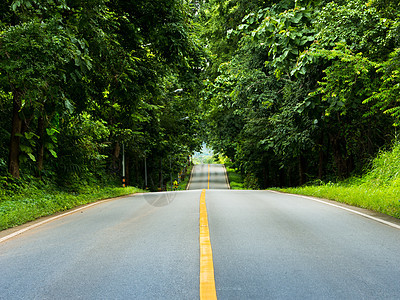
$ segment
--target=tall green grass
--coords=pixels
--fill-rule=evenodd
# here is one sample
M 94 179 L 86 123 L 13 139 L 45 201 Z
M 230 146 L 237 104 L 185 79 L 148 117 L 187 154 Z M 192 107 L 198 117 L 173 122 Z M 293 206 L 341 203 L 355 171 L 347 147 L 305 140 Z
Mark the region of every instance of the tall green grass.
M 234 169 L 229 167 L 226 167 L 228 177 L 231 189 L 236 190 L 240 190 L 245 189 L 244 186 L 244 180 L 240 174 Z
M 396 143 L 393 148 L 389 151 L 381 151 L 377 157 L 373 160 L 371 169 L 362 179 L 362 184 L 367 184 L 373 186 L 388 186 L 400 188 L 400 144 Z
M 331 183 L 283 189 L 281 191 L 324 198 L 376 211 L 398 218 L 400 218 L 400 144 L 396 143 L 390 151 L 382 151 L 372 162 L 370 170 L 366 172 L 364 176 L 351 178 L 343 182 L 340 182 L 335 184 Z
M 186 172 L 184 178 L 182 179 L 181 180 L 177 186 L 174 186 L 174 184 L 171 188 L 171 184 L 169 180 L 169 182 L 167 182 L 167 191 L 181 191 L 186 190 L 188 184 L 190 179 L 192 168 L 193 170 L 193 165 L 190 165 L 186 170 Z M 177 178 L 173 178 L 173 181 L 178 181 L 178 179 Z
M 2 230 L 26 223 L 41 217 L 53 214 L 58 212 L 67 210 L 77 206 L 97 201 L 103 199 L 111 198 L 143 191 L 133 187 L 128 187 L 124 188 L 120 187 L 87 187 L 78 193 L 74 193 L 62 191 L 50 186 L 46 185 L 38 187 L 34 185 L 28 186 L 16 193 L 12 195 L 0 197 L 0 230 Z

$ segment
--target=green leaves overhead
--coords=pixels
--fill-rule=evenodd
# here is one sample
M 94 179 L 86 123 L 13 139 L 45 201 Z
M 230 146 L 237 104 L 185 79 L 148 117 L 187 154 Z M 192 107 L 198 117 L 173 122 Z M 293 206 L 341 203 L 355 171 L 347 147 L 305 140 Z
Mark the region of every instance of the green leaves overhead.
M 23 173 L 33 170 L 65 173 L 66 183 L 82 173 L 89 175 L 120 172 L 119 160 L 123 143 L 135 175 L 130 175 L 137 184 L 144 185 L 143 175 L 145 158 L 153 188 L 164 183 L 167 171 L 179 171 L 185 157 L 206 139 L 216 150 L 226 154 L 245 175 L 262 187 L 273 185 L 293 185 L 315 179 L 334 180 L 362 170 L 366 161 L 394 137 L 393 124 L 399 124 L 399 14 L 395 0 L 313 1 L 226 0 L 192 1 L 168 0 L 159 1 L 131 0 L 112 1 L 8 0 L 0 8 L 0 68 L 1 142 L 11 140 L 10 155 L 9 171 L 17 176 L 21 157 Z M 2 154 L 0 163 L 9 159 Z M 171 167 L 166 168 L 166 160 L 171 162 Z
M 363 169 L 364 163 L 382 146 L 392 140 L 394 132 L 390 116 L 396 117 L 400 116 L 397 106 L 398 90 L 398 79 L 399 15 L 386 10 L 383 3 L 391 6 L 393 1 L 294 1 L 249 1 L 256 6 L 226 31 L 226 35 L 215 42 L 210 39 L 210 48 L 214 57 L 220 57 L 228 51 L 219 51 L 217 45 L 231 42 L 233 46 L 230 50 L 233 55 L 219 64 L 219 74 L 208 85 L 207 100 L 210 106 L 209 123 L 210 139 L 216 150 L 225 153 L 246 176 L 257 176 L 260 186 L 304 184 L 306 180 L 318 178 L 328 180 L 346 177 Z M 246 5 L 236 0 L 236 11 L 242 11 Z M 232 1 L 220 1 L 215 7 L 227 5 Z
M 144 156 L 155 161 L 171 157 L 190 154 L 201 142 L 200 133 L 194 133 L 199 127 L 198 93 L 201 87 L 201 80 L 198 75 L 205 66 L 204 52 L 199 40 L 194 35 L 196 28 L 192 3 L 175 0 L 156 1 L 134 0 L 113 1 L 99 0 L 82 1 L 46 0 L 16 0 L 6 2 L 0 9 L 0 95 L 9 94 L 13 97 L 1 97 L 1 105 L 8 107 L 2 128 L 8 128 L 11 138 L 9 170 L 15 177 L 19 176 L 20 163 L 24 173 L 37 169 L 36 175 L 58 173 L 64 175 L 66 184 L 78 176 L 89 177 L 119 170 L 120 144 L 124 143 L 132 168 L 142 168 Z M 149 176 L 156 178 L 159 170 L 149 162 Z M 137 184 L 143 185 L 142 179 L 135 176 Z M 173 93 L 177 90 L 185 91 L 181 93 Z
M 275 70 L 277 76 L 279 77 L 284 73 L 289 73 L 293 75 L 293 69 L 297 61 L 299 54 L 305 50 L 315 39 L 315 30 L 310 26 L 312 14 L 312 10 L 304 8 L 297 8 L 277 14 L 269 10 L 265 11 L 260 24 L 257 28 L 249 33 L 257 43 L 264 44 L 269 48 L 268 54 L 271 59 L 267 61 Z M 299 73 L 303 74 L 306 72 L 302 68 Z

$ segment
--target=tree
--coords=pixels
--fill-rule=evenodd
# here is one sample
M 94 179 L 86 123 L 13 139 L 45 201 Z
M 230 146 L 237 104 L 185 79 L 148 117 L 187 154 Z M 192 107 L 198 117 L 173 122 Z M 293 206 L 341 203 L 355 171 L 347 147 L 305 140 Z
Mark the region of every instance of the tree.
M 48 166 L 67 176 L 81 173 L 85 176 L 93 176 L 80 172 L 94 161 L 90 157 L 96 157 L 118 168 L 118 153 L 122 142 L 128 146 L 128 153 L 134 156 L 136 161 L 151 150 L 163 144 L 168 145 L 161 148 L 168 152 L 180 148 L 183 152 L 192 151 L 200 142 L 198 137 L 188 134 L 196 125 L 198 104 L 195 100 L 201 86 L 199 75 L 204 65 L 203 51 L 194 35 L 196 28 L 191 15 L 193 6 L 191 2 L 172 0 L 155 3 L 144 1 L 105 1 L 101 0 L 47 1 L 22 0 L 7 2 L 7 6 L 1 6 L 0 63 L 0 80 L 3 99 L 9 99 L 8 94 L 13 96 L 14 108 L 10 150 L 9 171 L 14 177 L 19 177 L 21 160 L 26 167 L 36 161 L 38 174 L 43 173 L 45 156 L 49 161 Z M 165 132 L 174 121 L 184 129 L 182 139 L 166 139 L 155 134 L 152 146 L 143 138 L 149 132 Z M 106 141 L 103 133 L 90 129 L 92 121 L 108 133 Z M 88 134 L 87 139 L 78 139 L 76 130 L 70 126 L 75 126 Z M 175 96 L 173 90 L 184 89 L 184 96 Z M 80 160 L 81 167 L 67 167 L 77 165 L 75 159 L 86 157 Z M 165 153 L 158 153 L 154 150 L 154 156 L 165 156 Z M 163 109 L 172 111 L 163 115 Z M 58 143 L 66 143 L 60 148 Z M 63 149 L 70 149 L 67 154 Z
M 9 154 L 9 172 L 15 177 L 19 177 L 19 159 L 21 139 L 26 140 L 25 145 L 21 150 L 31 159 L 36 161 L 33 147 L 36 143 L 32 140 L 35 136 L 40 139 L 39 152 L 43 153 L 44 141 L 44 130 L 56 108 L 64 106 L 67 100 L 64 95 L 70 65 L 74 62 L 78 65 L 85 61 L 85 67 L 90 67 L 90 62 L 84 54 L 77 40 L 71 36 L 61 22 L 59 14 L 45 21 L 38 18 L 9 27 L 1 33 L 0 64 L 1 72 L 7 79 L 2 82 L 7 81 L 6 91 L 12 92 L 13 98 L 13 114 L 10 149 Z M 42 168 L 43 154 L 39 154 L 39 169 Z M 35 129 L 31 126 L 36 120 L 38 128 L 35 135 Z
M 330 180 L 347 177 L 353 172 L 361 171 L 366 161 L 393 138 L 392 120 L 368 104 L 374 102 L 389 113 L 396 113 L 393 105 L 396 91 L 392 90 L 386 101 L 379 101 L 391 85 L 395 90 L 396 76 L 392 69 L 381 78 L 378 74 L 384 72 L 383 62 L 391 58 L 393 67 L 395 54 L 389 55 L 395 49 L 394 28 L 395 20 L 384 19 L 388 12 L 379 11 L 380 1 L 372 1 L 366 4 L 361 1 L 346 2 L 342 1 L 310 1 L 307 6 L 302 2 L 280 1 L 274 5 L 264 3 L 244 17 L 242 23 L 231 29 L 225 38 L 234 38 L 237 42 L 231 49 L 234 58 L 219 65 L 219 75 L 209 86 L 207 97 L 211 110 L 210 121 L 211 142 L 215 148 L 231 157 L 244 174 L 257 177 L 261 186 L 303 184 L 308 180 L 316 178 Z M 229 137 L 227 145 L 213 138 L 220 136 L 221 132 Z M 380 84 L 390 77 L 385 88 Z M 231 118 L 234 122 L 222 122 Z

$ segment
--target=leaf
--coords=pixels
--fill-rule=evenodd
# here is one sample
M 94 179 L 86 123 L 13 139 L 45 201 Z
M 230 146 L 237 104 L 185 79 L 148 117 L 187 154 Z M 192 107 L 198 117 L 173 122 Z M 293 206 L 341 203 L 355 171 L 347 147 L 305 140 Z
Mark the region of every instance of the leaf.
M 51 136 L 55 134 L 55 133 L 59 133 L 59 131 L 57 129 L 53 128 L 46 128 L 46 131 L 49 136 Z
M 35 137 L 38 138 L 38 137 L 35 133 L 31 132 L 25 132 L 24 135 L 27 140 L 31 140 Z
M 303 16 L 302 12 L 301 14 L 300 12 L 298 15 L 291 18 L 290 20 L 294 23 L 296 24 L 299 23 Z
M 12 6 L 12 10 L 15 11 L 21 4 L 19 0 L 17 0 L 13 2 Z
M 58 158 L 57 154 L 54 150 L 50 149 L 49 150 L 49 151 L 52 155 L 54 158 Z
M 22 145 L 20 145 L 20 147 L 21 151 L 26 153 L 30 153 L 32 152 L 32 148 L 28 146 Z
M 27 154 L 32 161 L 36 162 L 36 160 L 35 156 L 31 153 L 27 153 Z
M 74 62 L 75 60 L 75 65 L 79 67 L 80 65 L 81 67 L 81 61 L 79 57 L 75 57 Z
M 65 107 L 71 115 L 74 111 L 74 107 L 72 103 L 67 99 L 65 99 L 64 103 Z

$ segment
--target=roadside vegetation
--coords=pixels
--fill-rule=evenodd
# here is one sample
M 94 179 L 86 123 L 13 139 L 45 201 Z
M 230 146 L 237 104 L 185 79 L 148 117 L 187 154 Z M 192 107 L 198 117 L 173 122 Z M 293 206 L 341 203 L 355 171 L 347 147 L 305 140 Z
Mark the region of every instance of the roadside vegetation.
M 0 177 L 0 181 L 3 186 L 0 192 L 0 230 L 2 230 L 29 222 L 41 217 L 67 210 L 82 205 L 105 199 L 131 194 L 144 191 L 133 187 L 117 187 L 116 183 L 112 185 L 102 186 L 84 186 L 74 192 L 63 190 L 51 184 L 47 184 L 41 181 L 34 179 L 22 181 L 22 180 L 5 180 Z
M 206 71 L 208 75 L 204 95 L 205 117 L 207 121 L 208 143 L 216 152 L 228 157 L 232 163 L 231 168 L 242 175 L 244 187 L 266 189 L 272 187 L 293 187 L 290 192 L 309 194 L 365 207 L 399 217 L 399 164 L 398 147 L 394 146 L 392 151 L 379 152 L 390 147 L 396 139 L 396 130 L 400 122 L 399 89 L 400 75 L 400 13 L 398 9 L 398 0 L 354 0 L 292 1 L 229 0 L 207 2 L 202 15 L 207 25 L 202 32 L 208 43 L 208 49 L 214 58 Z
M 276 186 L 297 186 L 318 180 L 325 182 L 337 182 L 362 173 L 369 161 L 375 157 L 380 150 L 392 144 L 396 134 L 395 124 L 400 124 L 399 88 L 400 76 L 400 13 L 398 9 L 398 0 L 329 0 L 317 1 L 301 0 L 293 1 L 227 0 L 206 2 L 202 17 L 207 25 L 202 33 L 209 44 L 207 48 L 215 59 L 210 63 L 204 94 L 204 101 L 209 139 L 208 143 L 216 153 L 222 153 L 229 157 L 239 172 L 261 188 Z
M 172 189 L 171 186 L 170 180 L 167 184 L 167 191 L 181 191 L 186 190 L 187 186 L 189 182 L 191 173 L 194 165 L 192 164 L 191 164 L 186 168 L 184 169 L 179 180 L 179 173 L 178 176 L 173 177 L 173 180 Z M 178 184 L 174 184 L 175 181 Z
M 234 167 L 234 165 L 228 157 L 220 154 L 219 154 L 214 157 L 215 161 L 219 163 L 220 164 L 224 164 L 226 168 L 228 178 L 231 190 L 235 190 L 256 189 L 258 188 L 254 187 L 250 187 L 248 183 L 241 173 L 238 169 Z
M 46 215 L 100 199 L 135 192 L 136 188 L 120 188 L 124 165 L 127 185 L 155 191 L 165 188 L 171 174 L 177 174 L 187 163 L 189 155 L 200 149 L 203 141 L 201 121 L 200 94 L 203 84 L 200 74 L 206 64 L 206 55 L 201 40 L 194 35 L 198 31 L 193 3 L 176 0 L 155 1 L 150 6 L 148 0 L 122 1 L 68 1 L 62 0 L 24 1 L 4 0 L 0 7 L 0 228 L 4 229 Z
M 312 188 L 329 198 L 343 198 L 321 191 L 355 197 L 348 202 L 397 215 L 399 164 L 377 166 L 390 152 L 378 152 L 393 144 L 400 121 L 399 87 L 400 83 L 400 13 L 397 0 L 217 0 L 201 1 L 195 0 L 131 1 L 4 0 L 0 8 L 0 178 L 1 213 L 14 206 L 20 217 L 7 217 L 6 224 L 20 224 L 15 219 L 26 220 L 94 200 L 98 192 L 111 190 L 118 194 L 123 170 L 127 185 L 155 191 L 162 190 L 170 183 L 170 174 L 177 174 L 188 164 L 189 156 L 206 144 L 215 152 L 229 158 L 233 188 L 265 189 L 271 187 L 293 187 L 318 182 L 316 187 L 304 186 L 301 191 Z M 212 154 L 197 159 L 203 163 L 214 163 Z M 370 172 L 363 176 L 370 161 L 377 155 Z M 376 200 L 366 200 L 372 194 Z
M 232 168 L 226 167 L 228 177 L 230 186 L 232 190 L 241 190 L 245 189 L 244 186 L 244 182 L 242 176 L 236 170 Z
M 168 182 L 169 174 L 179 172 L 193 152 L 200 149 L 203 141 L 199 97 L 203 84 L 200 74 L 206 63 L 206 55 L 200 39 L 195 36 L 198 26 L 195 19 L 192 3 L 178 0 L 157 1 L 149 5 L 147 0 L 127 1 L 68 1 L 62 0 L 22 1 L 4 0 L 0 9 L 0 176 L 25 180 L 31 176 L 72 191 L 75 185 L 98 186 L 102 178 L 112 176 L 115 180 L 122 175 L 122 158 L 124 154 L 126 180 L 129 185 L 156 191 Z
M 312 196 L 329 199 L 379 212 L 398 218 L 400 218 L 400 144 L 396 143 L 392 150 L 382 151 L 373 162 L 370 170 L 360 177 L 352 177 L 346 180 L 335 183 L 326 183 L 320 182 L 300 187 L 280 189 L 285 192 Z

